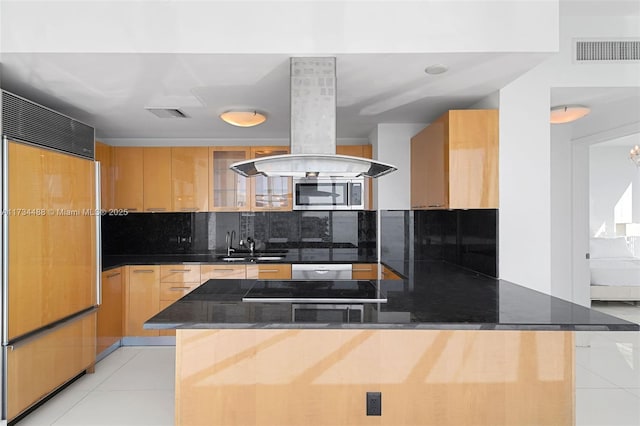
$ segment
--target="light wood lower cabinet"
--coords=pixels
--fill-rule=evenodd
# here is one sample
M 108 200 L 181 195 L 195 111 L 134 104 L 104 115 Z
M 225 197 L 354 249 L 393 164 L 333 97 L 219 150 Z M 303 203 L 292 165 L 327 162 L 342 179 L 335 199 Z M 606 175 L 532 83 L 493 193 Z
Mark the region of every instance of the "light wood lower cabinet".
M 291 279 L 291 264 L 263 264 L 247 265 L 247 279 L 259 279 L 263 280 L 278 279 Z
M 102 302 L 98 310 L 97 317 L 97 355 L 108 348 L 122 338 L 124 334 L 124 329 L 123 325 L 124 319 L 124 292 L 122 268 L 116 268 L 102 273 Z
M 95 362 L 96 348 L 95 332 L 96 328 L 96 313 L 91 313 L 75 321 L 33 339 L 8 347 L 7 352 L 7 419 L 12 420 L 26 409 L 75 376 L 92 367 Z
M 175 425 L 387 425 L 391 426 L 430 425 L 434 426 L 485 425 L 497 426 L 534 425 L 570 426 L 575 424 L 574 333 L 557 331 L 445 330 L 231 330 L 178 330 L 176 343 Z M 382 416 L 366 416 L 366 392 L 381 392 Z
M 194 264 L 178 264 L 176 265 L 162 265 L 160 268 L 160 275 L 159 312 L 191 291 L 199 286 L 201 282 L 201 266 Z M 175 336 L 175 330 L 159 330 L 159 336 Z
M 246 278 L 246 265 L 235 265 L 217 264 L 215 265 L 201 265 L 201 282 L 204 282 L 210 279 L 242 279 Z
M 402 277 L 390 269 L 386 267 L 383 266 L 381 277 L 381 279 L 390 280 L 402 280 Z
M 149 330 L 143 329 L 143 324 L 151 317 L 159 312 L 160 290 L 160 266 L 154 265 L 144 265 L 140 266 L 129 266 L 125 268 L 127 271 L 126 277 L 125 318 L 125 336 L 159 336 L 158 330 Z
M 366 264 L 352 264 L 352 279 L 357 280 L 361 279 L 365 280 L 376 279 L 378 278 L 378 263 L 368 263 Z

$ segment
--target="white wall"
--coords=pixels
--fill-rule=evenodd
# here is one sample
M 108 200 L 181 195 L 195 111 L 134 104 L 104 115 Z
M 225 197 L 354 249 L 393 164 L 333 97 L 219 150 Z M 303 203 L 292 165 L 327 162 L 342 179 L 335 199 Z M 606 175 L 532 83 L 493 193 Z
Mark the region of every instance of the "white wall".
M 408 211 L 411 207 L 410 193 L 411 181 L 410 152 L 410 139 L 427 125 L 423 123 L 415 123 L 411 124 L 379 124 L 370 137 L 374 152 L 374 158 L 396 166 L 399 170 L 376 179 L 377 203 L 377 208 L 382 210 L 403 209 Z
M 640 194 L 640 173 L 638 169 L 629 159 L 629 150 L 631 146 L 605 146 L 593 145 L 590 149 L 590 235 L 595 236 L 597 232 L 604 231 L 599 236 L 616 236 L 615 228 L 614 211 L 616 205 L 630 185 L 632 185 L 632 195 Z M 632 201 L 632 210 L 636 217 L 640 214 L 640 196 L 633 196 Z M 638 136 L 635 143 L 640 143 L 640 134 Z M 627 219 L 632 220 L 633 214 Z
M 572 193 L 572 180 L 573 170 L 571 166 L 573 153 L 572 134 L 572 124 L 563 124 L 559 125 L 551 125 L 550 166 L 550 180 L 553 184 L 550 187 L 551 194 L 550 203 L 552 210 L 550 226 L 550 236 L 551 248 L 550 252 L 551 264 L 551 294 L 564 299 L 573 300 L 573 287 L 565 284 L 573 282 L 573 269 L 565 267 L 572 264 L 572 237 L 573 233 L 572 220 L 572 210 L 573 206 Z
M 551 134 L 548 119 L 550 104 L 549 98 L 551 89 L 557 87 L 640 87 L 640 67 L 637 62 L 620 63 L 577 64 L 572 61 L 574 38 L 623 37 L 640 37 L 640 16 L 613 16 L 607 14 L 589 16 L 576 9 L 568 10 L 579 2 L 561 2 L 560 35 L 560 52 L 500 90 L 500 210 L 499 233 L 500 244 L 499 263 L 500 277 L 536 290 L 567 297 L 571 294 L 572 300 L 585 305 L 584 293 L 588 291 L 589 281 L 575 271 L 588 249 L 588 240 L 581 236 L 564 234 L 551 237 L 552 227 L 567 223 L 567 205 L 551 192 L 552 185 L 560 185 L 561 193 L 567 193 L 567 179 L 572 179 L 570 185 L 573 198 L 587 185 L 575 180 L 579 174 L 554 173 L 552 182 L 551 156 L 559 156 L 554 162 L 554 169 L 566 168 L 582 171 L 589 156 L 575 150 L 569 162 L 566 150 L 551 150 Z M 588 220 L 588 212 L 574 207 L 571 211 L 571 220 L 576 224 Z M 573 263 L 551 265 L 552 256 L 561 254 L 566 258 L 570 246 Z M 572 269 L 574 282 L 564 282 Z
M 550 271 L 550 228 L 551 218 L 550 192 L 549 87 L 535 70 L 504 87 L 500 92 L 499 136 L 500 140 L 499 181 L 500 204 L 499 223 L 499 277 L 548 294 L 551 292 Z

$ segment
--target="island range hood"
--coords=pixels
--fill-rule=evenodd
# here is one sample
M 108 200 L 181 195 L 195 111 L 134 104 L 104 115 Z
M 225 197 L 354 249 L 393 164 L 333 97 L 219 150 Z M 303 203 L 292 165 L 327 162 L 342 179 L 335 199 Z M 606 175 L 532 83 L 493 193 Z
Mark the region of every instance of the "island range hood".
M 270 176 L 285 176 L 318 178 L 366 176 L 376 178 L 397 170 L 394 166 L 376 161 L 352 156 L 336 155 L 336 71 L 335 58 L 331 57 L 290 58 L 290 77 L 291 119 L 290 128 L 291 154 L 265 157 L 234 163 L 230 167 L 233 171 L 248 177 L 257 175 Z

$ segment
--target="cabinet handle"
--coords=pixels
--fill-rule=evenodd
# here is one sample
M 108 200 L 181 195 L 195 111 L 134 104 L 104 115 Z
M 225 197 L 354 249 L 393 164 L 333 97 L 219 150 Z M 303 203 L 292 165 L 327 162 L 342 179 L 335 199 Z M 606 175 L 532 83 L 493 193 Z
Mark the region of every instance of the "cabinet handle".
M 135 208 L 126 208 L 123 210 L 132 211 L 136 211 L 139 209 Z
M 173 269 L 169 271 L 172 273 L 187 273 L 192 271 L 190 269 L 176 270 L 178 269 Z
M 225 268 L 221 269 L 212 269 L 212 271 L 235 271 L 235 269 L 228 268 Z
M 155 271 L 152 269 L 137 269 L 132 271 L 134 273 L 152 273 Z
M 260 268 L 259 273 L 276 273 L 280 272 L 279 270 L 275 269 L 261 269 Z
M 184 287 L 170 287 L 170 290 L 173 291 L 181 291 L 186 289 L 190 289 L 192 287 L 186 286 L 182 286 Z
M 153 212 L 162 212 L 166 211 L 166 208 L 147 208 L 146 211 Z
M 436 204 L 432 205 L 427 206 L 431 208 L 436 207 L 441 207 L 445 205 L 442 204 Z
M 196 207 L 193 208 L 181 208 L 180 211 L 185 212 L 192 212 L 197 211 L 200 209 Z
M 107 278 L 113 278 L 113 277 L 121 275 L 121 272 L 117 272 L 110 275 L 107 275 Z
M 352 272 L 368 272 L 372 271 L 372 268 L 364 269 L 366 268 L 356 268 L 352 269 Z

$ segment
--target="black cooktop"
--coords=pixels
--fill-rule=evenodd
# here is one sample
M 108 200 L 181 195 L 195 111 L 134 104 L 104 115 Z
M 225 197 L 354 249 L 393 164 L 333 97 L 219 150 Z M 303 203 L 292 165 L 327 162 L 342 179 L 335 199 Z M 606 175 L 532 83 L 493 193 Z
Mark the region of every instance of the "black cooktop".
M 246 302 L 300 302 L 333 303 L 376 302 L 386 302 L 387 299 L 379 294 L 377 287 L 373 282 L 366 280 L 329 280 L 325 281 L 309 280 L 258 280 L 255 284 L 245 295 L 242 300 Z

